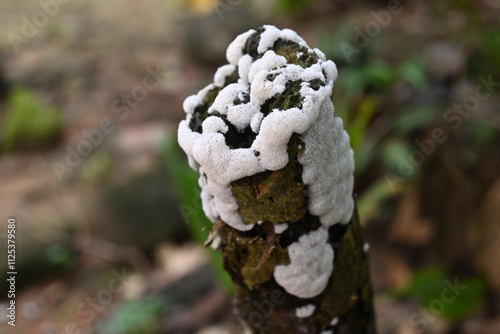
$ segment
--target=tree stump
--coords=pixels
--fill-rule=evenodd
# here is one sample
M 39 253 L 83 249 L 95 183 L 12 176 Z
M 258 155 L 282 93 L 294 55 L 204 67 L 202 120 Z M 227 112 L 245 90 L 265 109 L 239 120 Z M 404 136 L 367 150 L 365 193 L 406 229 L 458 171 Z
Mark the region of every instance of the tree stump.
M 181 146 L 188 156 L 191 167 L 199 171 L 204 213 L 214 224 L 209 243 L 222 251 L 225 268 L 230 274 L 236 286 L 236 311 L 241 323 L 238 333 L 325 333 L 373 334 L 375 329 L 367 250 L 361 235 L 361 230 L 352 195 L 354 166 L 353 153 L 341 119 L 335 116 L 332 98 L 333 84 L 337 76 L 336 66 L 319 49 L 312 49 L 294 32 L 288 29 L 280 30 L 270 25 L 239 35 L 226 51 L 229 64 L 219 68 L 214 77 L 214 82 L 183 102 L 187 117 L 179 124 L 178 138 Z

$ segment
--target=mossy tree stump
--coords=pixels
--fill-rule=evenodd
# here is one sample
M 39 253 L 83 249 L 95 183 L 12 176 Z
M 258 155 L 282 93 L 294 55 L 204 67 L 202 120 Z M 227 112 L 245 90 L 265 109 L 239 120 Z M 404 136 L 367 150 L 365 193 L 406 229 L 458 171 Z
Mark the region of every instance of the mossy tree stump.
M 348 137 L 339 118 L 335 117 L 331 97 L 336 68 L 318 49 L 311 49 L 295 32 L 265 26 L 241 35 L 229 46 L 227 56 L 230 64 L 219 68 L 212 84 L 185 101 L 184 108 L 188 116 L 179 126 L 179 142 L 189 157 L 191 166 L 199 169 L 204 211 L 214 223 L 213 235 L 217 235 L 213 242 L 223 253 L 225 269 L 230 273 L 236 287 L 236 313 L 241 322 L 239 333 L 334 333 L 371 334 L 375 332 L 368 259 L 352 194 L 353 159 Z

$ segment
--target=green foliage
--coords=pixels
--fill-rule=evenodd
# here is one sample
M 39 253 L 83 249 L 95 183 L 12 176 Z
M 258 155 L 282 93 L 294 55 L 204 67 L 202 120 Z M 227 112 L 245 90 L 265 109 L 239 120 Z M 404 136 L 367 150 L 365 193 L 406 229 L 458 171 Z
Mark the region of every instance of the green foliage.
M 356 66 L 352 66 L 341 69 L 342 71 L 338 78 L 336 85 L 337 87 L 341 87 L 343 98 L 347 97 L 351 101 L 355 100 L 361 96 L 365 92 L 367 88 L 371 88 L 377 91 L 383 91 L 388 89 L 395 82 L 397 71 L 396 73 L 397 68 L 394 68 L 381 61 L 377 61 L 373 60 Z
M 353 29 L 357 24 L 351 20 L 343 24 L 336 26 L 332 34 L 332 27 L 319 25 L 314 32 L 315 42 L 310 45 L 317 45 L 318 49 L 325 53 L 326 58 L 333 60 L 342 71 L 346 68 L 355 64 L 347 64 L 350 66 L 344 66 L 344 62 L 346 61 L 346 57 L 340 45 L 343 43 L 351 44 L 353 37 Z M 357 63 L 363 53 L 352 54 L 352 59 L 353 63 Z
M 362 217 L 365 222 L 370 220 L 376 217 L 379 213 L 381 207 L 381 203 L 394 195 L 394 191 L 391 188 L 389 183 L 383 178 L 381 178 L 374 183 L 367 189 L 362 193 L 357 201 L 357 205 L 359 212 L 359 216 Z
M 493 124 L 472 120 L 467 124 L 467 131 L 471 133 L 473 137 L 477 142 L 477 144 L 483 146 L 494 141 L 499 134 L 498 129 L 495 128 Z
M 401 64 L 399 68 L 400 77 L 406 80 L 413 85 L 416 89 L 421 89 L 425 87 L 427 83 L 427 73 L 426 75 L 423 65 L 419 61 L 415 60 L 407 60 Z
M 355 156 L 356 165 L 358 165 L 359 158 L 360 148 L 368 131 L 368 127 L 373 116 L 375 112 L 376 103 L 373 96 L 370 95 L 363 99 L 359 108 L 358 114 L 356 118 L 350 123 L 348 131 L 351 141 L 351 146 L 354 152 Z
M 6 113 L 3 123 L 1 140 L 0 144 L 2 153 L 17 150 L 35 149 L 48 147 L 57 142 L 62 132 L 63 121 L 60 113 L 58 109 L 49 103 L 45 101 L 26 88 L 22 87 L 17 87 L 12 91 L 8 101 Z
M 392 133 L 382 132 L 370 132 L 369 128 L 381 105 L 385 100 L 384 96 L 400 79 L 408 82 L 416 89 L 423 89 L 427 84 L 427 76 L 420 62 L 416 60 L 407 60 L 396 66 L 391 66 L 382 61 L 374 60 L 368 60 L 359 64 L 353 64 L 341 69 L 341 74 L 337 80 L 333 98 L 336 109 L 336 114 L 344 120 L 346 129 L 350 136 L 353 149 L 355 153 L 356 169 L 357 173 L 363 172 L 370 164 L 375 156 L 382 156 L 384 165 L 391 170 L 395 170 L 399 164 L 398 155 L 408 156 L 412 144 L 405 138 L 413 130 L 432 124 L 436 119 L 437 109 L 425 106 L 398 112 L 394 124 Z
M 155 334 L 159 332 L 160 320 L 166 306 L 160 297 L 149 297 L 127 301 L 117 306 L 112 316 L 107 319 L 103 322 L 99 324 L 96 330 L 96 334 Z
M 68 268 L 74 267 L 77 261 L 77 257 L 76 253 L 70 251 L 56 244 L 51 244 L 46 250 L 46 257 L 50 263 L 61 267 Z
M 494 71 L 500 72 L 500 65 L 498 64 L 498 60 L 500 56 L 500 36 L 498 33 L 498 27 L 494 28 L 488 28 L 483 32 L 484 40 L 484 49 L 481 49 L 482 56 L 491 61 L 492 62 L 485 62 L 482 66 L 493 66 Z
M 439 114 L 439 112 L 435 106 L 425 106 L 423 107 L 419 107 L 407 110 L 405 110 L 398 115 L 398 117 L 395 121 L 395 132 L 404 135 L 408 134 L 412 131 L 417 129 L 426 127 L 434 122 Z
M 411 152 L 411 146 L 403 140 L 397 139 L 392 139 L 384 142 L 381 153 L 382 157 L 383 164 L 388 170 L 397 171 L 403 157 L 406 161 Z
M 185 159 L 181 158 L 181 153 L 176 140 L 169 138 L 164 143 L 161 149 L 165 163 L 177 189 L 181 203 L 179 207 L 194 239 L 200 244 L 204 244 L 208 237 L 208 231 L 212 228 L 212 224 L 206 217 L 202 208 L 200 195 L 201 190 L 198 184 L 198 180 L 199 174 L 188 165 Z M 211 249 L 207 249 L 208 254 L 216 274 L 222 286 L 232 293 L 235 288 L 230 277 L 223 267 L 222 254 Z
M 462 319 L 472 315 L 478 311 L 482 306 L 485 292 L 485 283 L 482 279 L 475 277 L 464 279 L 459 279 L 449 276 L 447 272 L 443 269 L 438 267 L 430 267 L 419 270 L 415 275 L 409 286 L 404 289 L 401 295 L 410 297 L 417 300 L 432 313 L 453 320 Z

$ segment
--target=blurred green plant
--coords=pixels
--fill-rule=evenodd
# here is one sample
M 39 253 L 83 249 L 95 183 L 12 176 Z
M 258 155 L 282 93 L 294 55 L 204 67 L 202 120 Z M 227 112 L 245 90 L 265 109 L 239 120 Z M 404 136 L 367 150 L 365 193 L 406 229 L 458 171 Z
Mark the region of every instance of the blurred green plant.
M 176 140 L 172 138 L 168 138 L 163 144 L 161 148 L 165 163 L 178 191 L 179 197 L 181 203 L 179 207 L 186 222 L 195 241 L 202 245 L 204 244 L 208 237 L 209 231 L 213 225 L 206 217 L 202 208 L 200 195 L 201 189 L 198 184 L 198 180 L 199 174 L 190 167 L 181 152 Z M 207 248 L 209 258 L 221 285 L 230 293 L 234 293 L 234 285 L 228 273 L 224 270 L 222 256 L 220 252 Z
M 367 188 L 359 198 L 357 201 L 357 205 L 359 212 L 359 216 L 363 218 L 361 222 L 362 224 L 375 218 L 378 216 L 380 217 L 381 203 L 390 198 L 394 196 L 402 190 L 400 189 L 392 189 L 389 183 L 383 178 L 376 181 Z
M 357 117 L 351 121 L 349 127 L 348 131 L 351 141 L 351 146 L 354 152 L 356 165 L 358 165 L 360 160 L 361 146 L 365 139 L 364 137 L 368 132 L 368 127 L 373 116 L 375 112 L 376 102 L 374 96 L 368 94 L 361 102 L 359 108 Z
M 397 171 L 398 167 L 401 162 L 401 158 L 405 158 L 409 156 L 411 151 L 411 147 L 409 143 L 404 140 L 404 138 L 398 137 L 394 137 L 385 141 L 382 146 L 380 151 L 380 155 L 382 159 L 383 166 L 388 170 Z M 413 176 L 418 173 L 414 173 Z
M 160 332 L 160 324 L 161 316 L 164 312 L 166 306 L 163 300 L 159 297 L 145 297 L 143 298 L 126 301 L 118 305 L 111 316 L 99 324 L 96 329 L 96 334 L 155 334 Z
M 424 88 L 427 86 L 428 80 L 427 75 L 424 69 L 425 68 L 421 60 L 417 59 L 407 59 L 398 67 L 398 71 L 401 79 L 408 81 L 412 86 L 419 90 Z
M 78 254 L 62 247 L 56 244 L 51 244 L 46 250 L 46 257 L 51 264 L 65 268 L 70 268 L 75 267 L 77 263 Z
M 361 60 L 360 64 L 346 64 L 339 76 L 334 94 L 334 101 L 337 113 L 345 122 L 345 127 L 351 138 L 351 144 L 355 154 L 356 170 L 357 175 L 363 174 L 377 163 L 381 164 L 386 170 L 396 172 L 400 163 L 400 158 L 409 156 L 413 144 L 410 140 L 413 135 L 413 131 L 424 128 L 435 122 L 438 112 L 437 108 L 429 106 L 413 107 L 400 110 L 398 106 L 392 106 L 390 110 L 383 110 L 388 101 L 387 94 L 399 82 L 407 81 L 416 91 L 425 89 L 428 81 L 427 76 L 420 61 L 413 59 L 407 59 L 397 66 L 390 66 L 383 61 L 371 60 Z M 389 113 L 395 116 L 386 120 L 385 127 L 378 127 L 375 131 L 370 129 L 373 121 L 377 116 Z M 395 194 L 390 192 L 379 183 L 371 192 L 379 195 L 378 199 L 382 201 Z M 411 175 L 411 179 L 417 179 L 419 170 L 415 168 L 416 172 Z M 380 181 L 384 181 L 384 177 L 381 175 Z M 389 128 L 386 123 L 393 123 Z
M 437 120 L 439 113 L 437 106 L 431 106 L 416 107 L 406 110 L 399 115 L 395 121 L 394 127 L 395 133 L 402 135 L 406 135 L 417 129 L 425 128 L 427 126 L 434 123 Z
M 476 277 L 462 279 L 452 278 L 442 267 L 429 267 L 418 270 L 411 282 L 398 294 L 402 297 L 410 297 L 419 301 L 421 305 L 429 309 L 432 313 L 451 320 L 463 319 L 478 312 L 483 304 L 486 289 L 486 285 L 483 279 Z
M 5 117 L 1 129 L 1 133 L 0 152 L 8 152 L 16 150 L 29 150 L 49 147 L 55 144 L 61 136 L 63 125 L 63 120 L 60 111 L 53 105 L 45 101 L 28 89 L 24 87 L 16 87 L 11 92 L 8 100 Z
M 113 168 L 114 163 L 112 155 L 107 152 L 99 151 L 94 153 L 88 158 L 84 162 L 82 166 L 80 174 L 82 179 L 87 182 L 91 183 L 95 183 L 100 181 L 106 177 L 110 173 Z

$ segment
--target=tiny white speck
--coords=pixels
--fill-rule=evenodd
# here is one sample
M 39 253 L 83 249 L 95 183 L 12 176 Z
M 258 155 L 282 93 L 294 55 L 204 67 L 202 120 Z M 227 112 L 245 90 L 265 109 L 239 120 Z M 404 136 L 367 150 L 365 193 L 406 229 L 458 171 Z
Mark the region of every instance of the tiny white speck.
M 213 240 L 211 244 L 211 248 L 215 250 L 216 250 L 220 247 L 222 240 L 222 239 L 218 234 Z
M 366 254 L 368 252 L 370 248 L 370 244 L 366 242 L 366 244 L 365 242 L 363 246 L 363 250 Z
M 330 330 L 326 330 L 328 331 L 323 331 L 319 334 L 332 334 L 334 333 Z
M 305 318 L 310 316 L 313 314 L 316 307 L 315 305 L 311 304 L 307 305 L 304 305 L 306 306 L 296 308 L 296 312 L 295 313 L 298 318 Z
M 330 323 L 331 326 L 333 326 L 337 325 L 339 320 L 338 317 L 335 317 Z
M 286 223 L 281 223 L 279 224 L 275 224 L 274 227 L 274 231 L 276 234 L 280 234 L 288 228 L 288 224 Z

